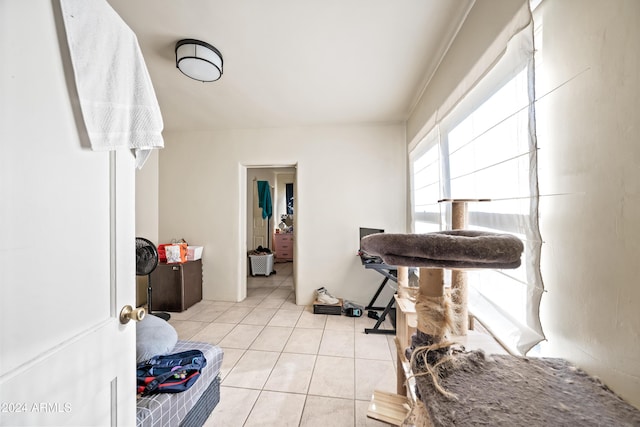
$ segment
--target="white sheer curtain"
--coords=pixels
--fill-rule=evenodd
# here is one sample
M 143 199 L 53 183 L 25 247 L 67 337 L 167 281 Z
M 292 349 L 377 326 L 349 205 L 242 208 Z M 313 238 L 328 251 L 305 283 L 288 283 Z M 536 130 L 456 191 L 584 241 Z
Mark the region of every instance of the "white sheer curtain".
M 411 181 L 412 189 L 411 193 L 413 209 L 413 233 L 426 233 L 440 230 L 443 219 L 438 201 L 443 191 L 441 187 L 443 181 L 440 172 L 441 163 L 439 142 L 438 129 L 434 128 L 430 134 L 425 138 L 419 148 L 412 153 L 413 160 L 410 164 L 412 178 Z
M 470 203 L 468 207 L 469 228 L 514 233 L 526 243 L 522 266 L 515 270 L 483 270 L 469 272 L 470 311 L 505 345 L 517 353 L 524 354 L 544 337 L 539 318 L 539 303 L 544 289 L 539 268 L 541 240 L 538 227 L 537 157 L 534 102 L 535 96 L 533 35 L 532 14 L 526 3 L 481 59 L 438 110 L 432 119 L 433 127 L 410 154 L 412 170 L 413 224 L 415 233 L 451 228 L 449 206 L 436 204 L 439 198 L 469 199 L 491 199 L 491 202 Z

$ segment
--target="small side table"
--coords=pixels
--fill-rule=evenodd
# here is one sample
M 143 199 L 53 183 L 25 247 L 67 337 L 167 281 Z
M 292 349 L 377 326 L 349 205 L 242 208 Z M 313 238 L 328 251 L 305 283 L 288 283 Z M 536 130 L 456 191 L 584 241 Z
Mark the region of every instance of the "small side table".
M 202 300 L 202 260 L 196 260 L 178 264 L 172 264 L 160 263 L 151 275 L 152 295 L 153 310 L 176 312 L 181 312 L 187 309 L 196 303 Z

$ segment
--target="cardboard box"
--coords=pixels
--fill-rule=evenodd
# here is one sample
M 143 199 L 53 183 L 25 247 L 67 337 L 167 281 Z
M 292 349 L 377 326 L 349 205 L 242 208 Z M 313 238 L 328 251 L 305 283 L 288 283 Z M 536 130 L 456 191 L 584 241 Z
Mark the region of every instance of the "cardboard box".
M 313 310 L 314 314 L 342 315 L 343 300 L 339 298 L 339 302 L 335 304 L 326 304 L 316 301 L 314 302 L 313 306 Z
M 203 250 L 203 246 L 187 246 L 187 261 L 193 261 L 201 259 Z

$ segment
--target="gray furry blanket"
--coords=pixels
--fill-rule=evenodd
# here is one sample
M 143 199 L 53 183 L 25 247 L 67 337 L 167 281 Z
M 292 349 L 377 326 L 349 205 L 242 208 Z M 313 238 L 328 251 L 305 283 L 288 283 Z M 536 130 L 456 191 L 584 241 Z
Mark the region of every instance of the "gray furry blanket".
M 445 397 L 434 388 L 431 377 L 423 376 L 416 378 L 417 389 L 434 426 L 506 426 L 510 427 L 525 426 L 529 427 L 544 426 L 640 426 L 640 411 L 621 399 L 600 382 L 562 359 L 542 358 L 527 358 L 498 355 L 486 356 L 480 350 L 455 355 L 453 365 L 444 364 L 445 368 L 440 373 L 440 384 L 446 391 L 457 395 L 457 400 Z
M 398 266 L 447 268 L 492 268 L 503 269 L 516 268 L 520 266 L 523 247 L 522 241 L 513 235 L 470 230 L 452 230 L 423 234 L 374 234 L 366 236 L 361 240 L 361 249 L 371 255 L 380 256 L 386 264 Z

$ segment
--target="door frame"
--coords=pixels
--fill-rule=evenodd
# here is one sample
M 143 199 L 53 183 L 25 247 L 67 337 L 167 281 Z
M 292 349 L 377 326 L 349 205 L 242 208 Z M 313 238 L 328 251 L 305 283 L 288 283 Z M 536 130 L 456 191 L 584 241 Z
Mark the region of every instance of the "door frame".
M 248 173 L 249 169 L 276 169 L 289 168 L 294 169 L 294 182 L 295 186 L 294 207 L 294 224 L 298 224 L 298 188 L 299 162 L 294 163 L 270 164 L 257 164 L 243 163 L 239 164 L 239 210 L 240 216 L 238 233 L 239 237 L 238 248 L 238 275 L 239 279 L 236 294 L 237 301 L 241 301 L 245 299 L 247 295 L 247 267 L 248 269 L 247 253 L 249 249 L 247 246 L 248 230 L 247 224 L 248 218 Z M 294 251 L 293 270 L 294 290 L 297 300 L 297 263 L 298 257 L 297 242 L 299 238 L 299 229 L 295 227 Z M 275 215 L 271 220 L 275 220 Z

